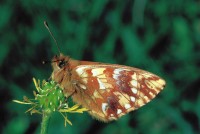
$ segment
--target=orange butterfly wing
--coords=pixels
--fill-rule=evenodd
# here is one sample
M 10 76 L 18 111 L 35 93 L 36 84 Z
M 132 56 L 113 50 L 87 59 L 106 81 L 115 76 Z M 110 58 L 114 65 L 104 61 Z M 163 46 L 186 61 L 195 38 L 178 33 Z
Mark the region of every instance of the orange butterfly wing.
M 91 62 L 85 63 L 91 65 L 80 65 L 73 68 L 72 73 L 71 80 L 74 86 L 77 93 L 72 96 L 73 100 L 84 107 L 88 108 L 90 114 L 94 117 L 98 119 L 106 122 L 117 119 L 123 115 L 140 107 L 147 103 L 151 100 L 163 89 L 165 85 L 165 81 L 161 78 L 153 74 L 146 71 L 135 68 L 119 65 L 103 64 L 99 64 Z

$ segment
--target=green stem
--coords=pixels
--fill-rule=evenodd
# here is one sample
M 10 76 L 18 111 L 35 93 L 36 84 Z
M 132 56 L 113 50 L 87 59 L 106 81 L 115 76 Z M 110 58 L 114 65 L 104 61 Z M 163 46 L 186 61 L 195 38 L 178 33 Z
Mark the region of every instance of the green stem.
M 42 121 L 41 126 L 41 134 L 47 134 L 48 132 L 48 127 L 50 119 L 52 112 L 51 110 L 47 109 L 48 110 L 44 110 L 43 113 Z

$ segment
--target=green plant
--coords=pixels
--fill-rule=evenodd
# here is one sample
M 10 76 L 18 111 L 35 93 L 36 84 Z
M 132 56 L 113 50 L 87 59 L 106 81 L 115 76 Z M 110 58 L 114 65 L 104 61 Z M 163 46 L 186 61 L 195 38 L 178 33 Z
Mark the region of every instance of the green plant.
M 35 77 L 34 79 L 33 77 L 33 81 L 35 85 L 36 89 L 36 91 L 33 91 L 34 97 L 36 98 L 32 99 L 29 99 L 29 98 L 25 96 L 23 97 L 23 101 L 16 100 L 12 100 L 15 102 L 21 104 L 31 105 L 31 109 L 30 107 L 26 112 L 27 113 L 28 111 L 31 115 L 35 113 L 36 114 L 41 114 L 42 116 L 41 130 L 41 134 L 47 134 L 48 127 L 49 121 L 51 117 L 53 112 L 59 112 L 63 117 L 65 121 L 65 127 L 67 123 L 71 125 L 72 125 L 71 121 L 67 118 L 67 113 L 82 113 L 88 109 L 84 108 L 79 108 L 81 107 L 77 104 L 71 107 L 68 106 L 68 102 L 67 102 L 62 90 L 56 82 L 52 81 L 48 82 L 43 80 L 42 84 L 40 84 L 40 80 L 36 81 Z

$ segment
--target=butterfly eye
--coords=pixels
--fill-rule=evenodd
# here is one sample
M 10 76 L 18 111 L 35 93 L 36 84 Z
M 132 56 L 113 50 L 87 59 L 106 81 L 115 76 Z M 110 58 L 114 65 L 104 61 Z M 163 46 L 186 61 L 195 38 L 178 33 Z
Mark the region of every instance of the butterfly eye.
M 63 60 L 61 60 L 61 62 L 60 60 L 58 64 L 59 68 L 63 68 L 66 64 L 67 63 Z

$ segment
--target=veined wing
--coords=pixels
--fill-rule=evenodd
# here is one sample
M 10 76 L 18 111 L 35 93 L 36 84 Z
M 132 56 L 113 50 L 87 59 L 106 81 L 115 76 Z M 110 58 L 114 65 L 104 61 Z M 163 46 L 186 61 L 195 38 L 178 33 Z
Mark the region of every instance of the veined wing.
M 73 96 L 74 101 L 81 104 L 90 110 L 89 113 L 98 119 L 106 122 L 117 119 L 123 115 L 129 112 L 139 108 L 151 100 L 163 89 L 165 85 L 165 81 L 161 78 L 153 74 L 146 71 L 135 68 L 119 65 L 104 65 L 100 64 L 98 65 L 80 65 L 73 69 L 73 75 L 71 80 L 75 82 L 76 90 L 80 93 Z

